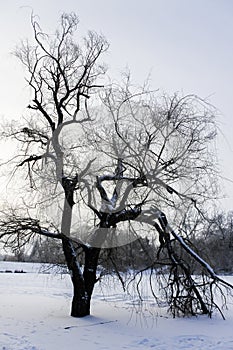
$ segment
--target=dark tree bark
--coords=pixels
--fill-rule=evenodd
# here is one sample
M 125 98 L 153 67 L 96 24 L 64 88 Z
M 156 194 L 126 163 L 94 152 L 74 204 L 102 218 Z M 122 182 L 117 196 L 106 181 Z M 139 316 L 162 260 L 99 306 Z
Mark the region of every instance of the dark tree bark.
M 71 311 L 71 316 L 76 317 L 82 317 L 86 316 L 90 314 L 90 299 L 87 294 L 85 285 L 85 281 L 80 268 L 73 245 L 70 239 L 65 236 L 62 240 L 62 245 L 68 268 L 70 273 L 71 279 L 73 286 L 73 297 Z

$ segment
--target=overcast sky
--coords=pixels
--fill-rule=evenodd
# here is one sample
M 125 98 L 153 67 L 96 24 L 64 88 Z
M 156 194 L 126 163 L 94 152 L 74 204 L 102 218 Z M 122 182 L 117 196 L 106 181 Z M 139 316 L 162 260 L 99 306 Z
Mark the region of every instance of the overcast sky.
M 218 124 L 223 133 L 219 135 L 217 144 L 222 175 L 232 180 L 220 182 L 229 198 L 223 201 L 224 207 L 229 210 L 233 210 L 233 86 L 233 0 L 227 0 L 90 0 L 38 0 L 1 0 L 0 5 L 0 29 L 1 33 L 0 62 L 0 116 L 9 119 L 24 115 L 29 96 L 24 77 L 23 71 L 16 59 L 10 53 L 21 39 L 31 35 L 30 18 L 31 9 L 40 17 L 41 24 L 44 29 L 52 32 L 61 13 L 73 11 L 79 15 L 81 32 L 91 29 L 104 34 L 110 43 L 110 49 L 105 61 L 110 66 L 110 73 L 115 76 L 127 66 L 131 69 L 134 80 L 138 83 L 142 83 L 149 73 L 151 73 L 151 87 L 171 93 L 177 91 L 184 93 L 193 93 L 208 99 L 219 110 Z

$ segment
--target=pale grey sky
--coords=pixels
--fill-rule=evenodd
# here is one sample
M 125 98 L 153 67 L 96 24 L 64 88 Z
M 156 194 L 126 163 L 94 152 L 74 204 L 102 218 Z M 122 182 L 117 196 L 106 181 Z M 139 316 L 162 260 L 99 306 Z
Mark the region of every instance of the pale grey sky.
M 79 15 L 81 32 L 91 29 L 104 34 L 110 43 L 110 50 L 106 57 L 106 62 L 110 68 L 110 74 L 117 76 L 118 72 L 129 66 L 135 81 L 141 84 L 151 71 L 151 86 L 171 93 L 177 91 L 196 94 L 203 98 L 209 97 L 209 101 L 219 109 L 218 123 L 224 136 L 219 136 L 218 141 L 219 157 L 221 164 L 222 174 L 233 181 L 233 117 L 232 112 L 233 90 L 233 0 L 127 0 L 90 0 L 86 1 L 76 0 L 10 0 L 0 2 L 0 29 L 1 33 L 0 66 L 1 83 L 0 88 L 0 116 L 7 118 L 13 118 L 24 114 L 28 103 L 28 91 L 25 84 L 23 71 L 17 61 L 10 53 L 21 38 L 30 37 L 31 33 L 30 22 L 30 13 L 32 9 L 40 18 L 41 24 L 44 29 L 52 32 L 61 13 L 75 11 Z M 233 182 L 223 181 L 224 190 L 229 194 L 229 199 L 223 201 L 225 208 L 233 211 Z

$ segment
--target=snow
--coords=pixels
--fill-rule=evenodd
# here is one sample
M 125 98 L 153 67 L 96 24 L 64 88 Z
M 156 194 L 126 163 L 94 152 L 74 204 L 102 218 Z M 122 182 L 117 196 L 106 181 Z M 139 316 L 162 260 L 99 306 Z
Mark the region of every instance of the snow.
M 10 263 L 0 262 L 0 271 L 11 270 L 24 270 L 28 273 L 0 273 L 0 350 L 71 350 L 75 349 L 84 350 L 113 350 L 128 349 L 185 350 L 189 349 L 202 350 L 233 350 L 233 305 L 229 304 L 229 309 L 225 311 L 226 318 L 225 322 L 219 315 L 214 315 L 212 319 L 202 316 L 195 318 L 179 318 L 174 319 L 166 313 L 165 308 L 158 308 L 149 296 L 146 303 L 141 306 L 135 295 L 133 299 L 122 292 L 120 285 L 116 281 L 111 279 L 96 286 L 92 306 L 92 316 L 78 319 L 69 316 L 72 292 L 72 288 L 69 275 L 39 273 L 40 269 L 38 264 Z M 232 281 L 233 277 L 227 277 Z

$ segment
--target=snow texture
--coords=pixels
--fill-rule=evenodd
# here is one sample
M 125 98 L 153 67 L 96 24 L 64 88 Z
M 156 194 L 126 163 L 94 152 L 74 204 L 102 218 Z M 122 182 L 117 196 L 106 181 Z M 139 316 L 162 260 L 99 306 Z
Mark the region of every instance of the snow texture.
M 125 349 L 186 350 L 190 349 L 201 350 L 233 350 L 233 305 L 229 305 L 229 309 L 225 312 L 226 318 L 225 322 L 219 315 L 214 315 L 212 319 L 205 317 L 174 319 L 166 313 L 165 308 L 158 308 L 150 296 L 142 306 L 136 296 L 132 297 L 123 294 L 119 284 L 112 279 L 102 283 L 96 287 L 92 305 L 92 316 L 79 319 L 69 317 L 72 289 L 69 275 L 59 275 L 39 273 L 39 267 L 35 264 L 12 263 L 0 262 L 0 271 L 11 270 L 13 273 L 0 273 L 0 350 L 71 350 L 75 349 L 84 350 L 118 350 Z M 15 270 L 22 270 L 28 273 L 14 273 Z M 233 277 L 229 277 L 229 281 L 233 281 Z

